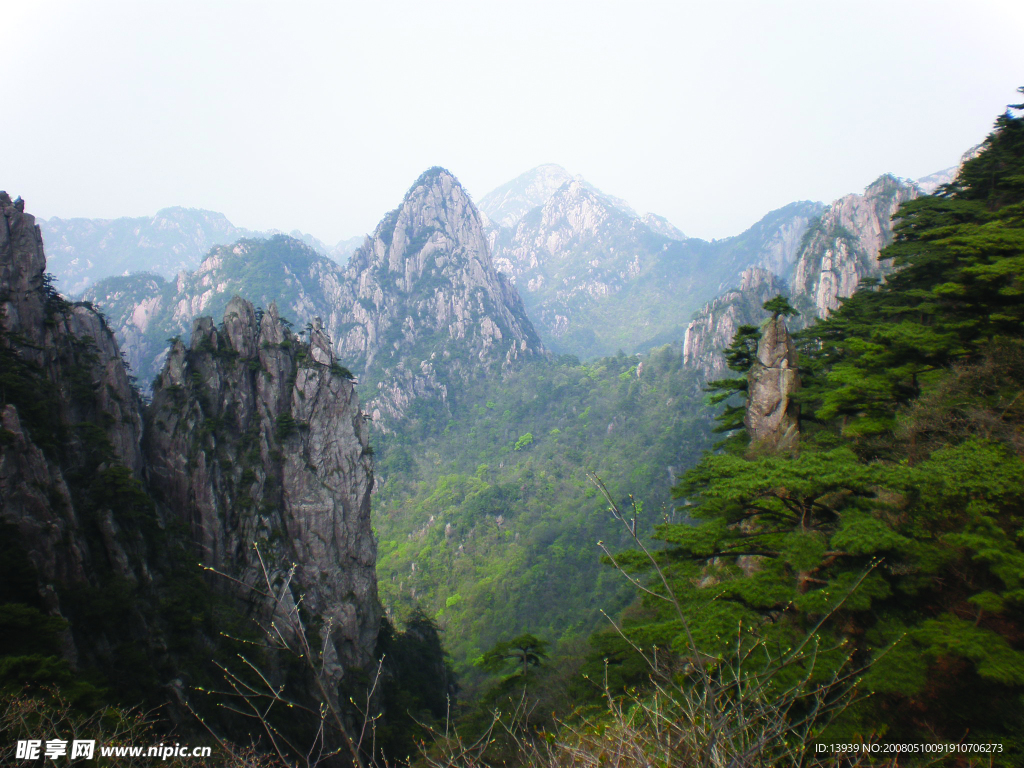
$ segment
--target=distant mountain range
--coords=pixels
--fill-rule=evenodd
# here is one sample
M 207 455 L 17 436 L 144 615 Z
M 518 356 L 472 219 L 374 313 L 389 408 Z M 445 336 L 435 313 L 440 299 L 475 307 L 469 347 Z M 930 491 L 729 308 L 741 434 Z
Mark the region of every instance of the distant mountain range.
M 843 196 L 825 208 L 804 233 L 794 261 L 790 265 L 764 264 L 767 270 L 745 270 L 737 282 L 738 288 L 732 287 L 703 306 L 686 328 L 683 345 L 684 363 L 711 378 L 722 375 L 727 369 L 722 352 L 740 325 L 757 325 L 768 317 L 761 304 L 775 295 L 785 294 L 802 314 L 789 324 L 798 329 L 826 316 L 840 305 L 841 300 L 852 295 L 864 278 L 882 278 L 893 266 L 878 260 L 879 252 L 893 241 L 892 218 L 902 203 L 924 194 L 931 194 L 954 180 L 965 162 L 978 154 L 981 144 L 966 151 L 958 165 L 916 180 L 901 179 L 885 173 L 860 193 Z
M 54 218 L 38 220 L 48 256 L 48 268 L 56 277 L 61 290 L 70 295 L 78 295 L 101 278 L 146 271 L 170 279 L 182 271 L 195 270 L 212 247 L 231 244 L 241 239 L 265 239 L 281 233 L 275 230 L 255 231 L 234 226 L 223 214 L 207 210 L 179 207 L 161 209 L 154 216 L 116 219 Z M 342 264 L 363 241 L 363 237 L 351 238 L 330 246 L 311 235 L 294 230 L 290 236 L 305 243 L 319 253 Z
M 751 265 L 781 271 L 791 270 L 801 238 L 809 224 L 825 207 L 818 202 L 798 202 L 773 212 L 739 236 L 712 242 L 687 237 L 665 218 L 649 213 L 641 217 L 627 203 L 604 193 L 558 166 L 544 165 L 526 173 L 484 197 L 479 204 L 492 223 L 489 237 L 496 266 L 514 281 L 544 343 L 554 351 L 589 358 L 619 351 L 634 352 L 681 337 L 694 311 L 734 281 Z M 504 224 L 523 211 L 513 224 Z
M 263 306 L 276 301 L 282 314 L 304 325 L 319 315 L 345 363 L 380 386 L 380 403 L 392 418 L 408 411 L 409 392 L 432 392 L 442 402 L 446 395 L 434 348 L 440 338 L 458 339 L 468 355 L 482 354 L 474 339 L 492 338 L 505 356 L 512 339 L 534 354 L 544 348 L 585 358 L 641 350 L 685 337 L 685 359 L 708 373 L 721 367 L 722 313 L 744 323 L 759 312 L 760 287 L 782 285 L 809 316 L 825 314 L 865 276 L 882 274 L 874 258 L 891 235 L 890 217 L 900 202 L 953 178 L 954 168 L 915 182 L 884 176 L 861 195 L 847 196 L 829 206 L 808 200 L 772 212 L 739 236 L 710 242 L 689 237 L 660 215 L 638 213 L 626 203 L 556 165 L 542 165 L 483 196 L 478 210 L 452 174 L 437 168 L 420 177 L 400 207 L 386 216 L 371 237 L 346 240 L 331 248 L 311 236 L 253 232 L 235 227 L 221 214 L 188 208 L 167 208 L 151 218 L 105 220 L 57 219 L 41 222 L 53 269 L 67 293 L 72 288 L 108 313 L 130 362 L 143 383 L 159 370 L 166 338 L 189 334 L 194 316 L 219 313 L 236 292 Z
M 277 235 L 267 239 L 243 239 L 230 246 L 215 246 L 195 271 L 167 280 L 158 275 L 140 273 L 103 279 L 83 292 L 82 297 L 104 311 L 116 333 L 129 362 L 144 386 L 162 368 L 167 338 L 188 335 L 197 316 L 221 314 L 236 293 L 264 308 L 275 302 L 279 312 L 300 327 L 320 317 L 343 363 L 378 393 L 364 396 L 370 413 L 391 423 L 405 416 L 411 403 L 418 398 L 445 404 L 449 386 L 484 369 L 543 352 L 542 345 L 512 283 L 494 269 L 479 214 L 459 182 L 445 170 L 434 167 L 417 180 L 399 207 L 388 214 L 343 267 L 292 236 Z

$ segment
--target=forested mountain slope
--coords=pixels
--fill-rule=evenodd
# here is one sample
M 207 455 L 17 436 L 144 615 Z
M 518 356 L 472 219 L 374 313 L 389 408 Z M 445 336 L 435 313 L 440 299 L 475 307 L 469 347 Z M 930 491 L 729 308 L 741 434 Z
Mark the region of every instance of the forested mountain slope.
M 800 737 L 827 743 L 879 739 L 885 742 L 979 744 L 996 765 L 1018 765 L 1024 752 L 1018 701 L 1024 690 L 1021 592 L 1024 557 L 1020 537 L 1024 492 L 1024 225 L 1024 104 L 1001 116 L 978 156 L 965 163 L 957 179 L 938 194 L 906 201 L 898 209 L 894 242 L 880 254 L 895 267 L 879 284 L 863 288 L 791 343 L 779 329 L 794 311 L 781 297 L 767 303 L 773 323 L 739 329 L 727 357 L 739 377 L 712 385 L 724 397 L 740 395 L 746 408 L 726 407 L 720 426 L 733 432 L 724 451 L 707 454 L 673 491 L 697 524 L 662 523 L 654 534 L 666 547 L 654 556 L 661 572 L 648 582 L 653 593 L 675 596 L 670 604 L 649 596 L 624 622 L 632 642 L 720 659 L 732 658 L 737 644 L 750 643 L 750 673 L 763 668 L 765 653 L 783 661 L 789 648 L 815 648 L 814 653 L 789 662 L 820 685 L 838 674 L 861 680 L 828 729 Z M 798 425 L 796 436 L 778 445 L 759 436 L 750 414 L 769 405 Z M 613 634 L 597 643 L 604 657 L 617 656 L 616 686 L 642 679 L 642 666 L 630 665 L 631 647 Z M 622 555 L 624 566 L 650 571 L 652 561 L 637 553 Z
M 589 474 L 599 475 L 622 501 L 632 493 L 644 502 L 644 525 L 674 515 L 668 492 L 677 474 L 690 466 L 708 442 L 709 421 L 702 412 L 697 377 L 682 368 L 679 347 L 667 346 L 642 356 L 616 356 L 584 364 L 572 357 L 534 359 L 503 375 L 470 383 L 454 401 L 450 419 L 436 427 L 406 428 L 376 439 L 379 490 L 375 498 L 375 523 L 379 539 L 379 575 L 383 604 L 401 616 L 419 605 L 444 628 L 446 644 L 457 668 L 472 681 L 480 679 L 471 662 L 498 641 L 529 631 L 555 644 L 577 642 L 605 622 L 601 610 L 613 615 L 631 598 L 625 581 L 600 564 L 599 540 L 621 548 L 626 542 L 620 523 L 611 518 Z

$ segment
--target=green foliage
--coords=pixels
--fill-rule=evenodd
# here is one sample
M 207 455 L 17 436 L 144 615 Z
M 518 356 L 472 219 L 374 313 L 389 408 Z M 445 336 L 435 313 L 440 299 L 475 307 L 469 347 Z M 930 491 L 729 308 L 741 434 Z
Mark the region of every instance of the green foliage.
M 66 441 L 67 429 L 60 417 L 61 412 L 59 392 L 39 366 L 18 352 L 20 339 L 11 337 L 6 333 L 0 332 L 0 407 L 10 404 L 17 408 L 20 421 L 32 440 L 50 456 L 55 457 Z
M 716 419 L 718 424 L 713 431 L 720 433 L 732 433 L 742 428 L 745 410 L 744 403 L 738 401 L 737 395 L 745 397 L 748 387 L 748 379 L 746 375 L 756 357 L 757 348 L 761 335 L 761 329 L 752 325 L 741 325 L 737 330 L 729 347 L 722 351 L 729 369 L 744 374 L 741 376 L 708 382 L 705 389 L 712 394 L 707 398 L 710 405 L 726 404 Z
M 531 667 L 540 667 L 547 655 L 547 642 L 527 633 L 507 641 L 500 642 L 483 654 L 476 662 L 479 667 L 489 672 L 499 674 L 510 672 L 513 677 L 527 678 Z
M 799 312 L 792 307 L 785 296 L 779 295 L 763 303 L 763 307 L 766 311 L 771 312 L 774 318 L 781 316 L 786 317 L 799 315 Z
M 881 258 L 892 259 L 896 271 L 874 290 L 861 290 L 844 304 L 843 310 L 805 332 L 803 339 L 813 383 L 805 397 L 816 406 L 816 415 L 820 420 L 845 419 L 844 432 L 851 436 L 885 435 L 895 428 L 896 413 L 934 384 L 955 361 L 976 362 L 985 346 L 995 340 L 1020 338 L 1024 325 L 1024 199 L 1018 179 L 1024 174 L 1024 120 L 1008 113 L 998 119 L 995 132 L 986 140 L 982 154 L 966 163 L 959 180 L 937 196 L 922 197 L 903 205 L 898 213 L 894 243 L 883 251 Z
M 690 464 L 707 443 L 708 421 L 699 411 L 697 376 L 682 369 L 679 347 L 664 347 L 644 357 L 624 356 L 583 364 L 573 357 L 534 360 L 500 378 L 489 378 L 452 392 L 452 412 L 399 425 L 394 433 L 374 436 L 378 485 L 373 521 L 378 535 L 378 578 L 383 602 L 401 613 L 420 605 L 444 627 L 452 662 L 471 693 L 485 682 L 473 661 L 498 642 L 528 631 L 551 639 L 554 647 L 564 647 L 605 622 L 598 609 L 614 612 L 626 606 L 630 589 L 600 565 L 599 539 L 623 547 L 627 541 L 594 492 L 586 471 L 598 471 L 618 493 L 644 488 L 648 523 L 671 515 L 669 468 Z
M 1016 764 L 1024 750 L 1024 722 L 1017 704 L 1024 695 L 1024 465 L 1020 433 L 1020 362 L 1024 345 L 1024 120 L 1009 113 L 1000 118 L 983 151 L 941 195 L 913 201 L 900 208 L 896 242 L 881 254 L 898 268 L 883 284 L 868 284 L 828 319 L 801 334 L 802 401 L 815 416 L 806 422 L 799 455 L 708 454 L 673 490 L 694 525 L 668 521 L 656 527 L 658 576 L 635 614 L 624 617 L 623 628 L 636 646 L 685 653 L 692 643 L 712 658 L 722 657 L 741 623 L 783 649 L 811 627 L 822 646 L 837 651 L 819 655 L 813 674 L 829 676 L 850 658 L 869 668 L 861 683 L 875 695 L 831 726 L 833 738 L 868 738 L 882 734 L 890 741 L 958 740 L 999 741 L 1006 747 L 1002 764 Z M 607 635 L 595 639 L 596 649 L 616 663 L 629 656 L 624 641 Z M 730 349 L 735 369 L 749 365 L 752 331 L 744 328 Z M 615 558 L 626 571 L 647 572 L 654 567 L 644 554 L 631 551 Z M 738 381 L 717 385 L 719 403 L 743 388 Z M 637 677 L 622 663 L 613 680 L 626 686 Z M 773 299 L 764 308 L 785 315 L 788 305 Z
M 458 689 L 457 680 L 449 665 L 438 625 L 421 610 L 416 608 L 406 620 L 402 630 L 398 632 L 388 619 L 383 620 L 378 638 L 376 656 L 382 658 L 384 711 L 376 729 L 376 741 L 389 764 L 408 758 L 417 751 L 417 742 L 426 739 L 434 726 L 442 727 L 454 704 Z
M 292 415 L 286 412 L 282 412 L 276 417 L 275 426 L 275 438 L 279 443 L 284 441 L 290 436 L 296 432 L 298 428 L 298 424 Z
M 519 437 L 514 446 L 514 450 L 518 451 L 522 450 L 534 442 L 533 434 L 528 432 Z

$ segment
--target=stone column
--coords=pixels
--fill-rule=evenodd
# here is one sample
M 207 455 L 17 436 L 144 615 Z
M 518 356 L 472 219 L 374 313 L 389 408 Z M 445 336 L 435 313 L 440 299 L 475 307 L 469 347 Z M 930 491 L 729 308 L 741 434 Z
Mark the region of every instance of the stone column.
M 762 448 L 777 451 L 796 451 L 799 440 L 799 407 L 790 397 L 800 386 L 797 352 L 782 315 L 776 315 L 765 324 L 758 346 L 756 358 L 748 374 L 748 398 L 744 423 L 751 440 L 752 449 Z

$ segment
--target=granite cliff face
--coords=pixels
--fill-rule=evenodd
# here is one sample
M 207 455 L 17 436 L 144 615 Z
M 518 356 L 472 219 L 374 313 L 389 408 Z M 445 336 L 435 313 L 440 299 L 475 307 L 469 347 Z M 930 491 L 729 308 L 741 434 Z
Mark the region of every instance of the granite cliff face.
M 721 378 L 728 370 L 721 351 L 729 346 L 740 325 L 760 325 L 768 315 L 762 307 L 767 300 L 786 292 L 787 287 L 784 281 L 768 270 L 753 266 L 742 274 L 739 288 L 727 292 L 705 305 L 686 328 L 683 345 L 683 361 L 685 365 L 701 370 L 708 379 Z
M 312 614 L 332 624 L 328 663 L 339 680 L 344 668 L 364 666 L 370 661 L 380 617 L 375 580 L 375 548 L 370 521 L 370 494 L 373 482 L 367 433 L 350 375 L 334 361 L 330 340 L 317 317 L 304 344 L 281 320 L 273 303 L 260 318 L 249 301 L 236 297 L 229 302 L 219 329 L 208 316 L 195 321 L 189 346 L 176 340 L 153 390 L 153 402 L 147 413 L 145 454 L 151 486 L 170 512 L 186 522 L 204 563 L 247 584 L 258 584 L 262 578 L 256 546 L 275 580 L 296 563 L 295 588 Z
M 70 623 L 61 644 L 64 658 L 120 682 L 131 695 L 151 696 L 178 675 L 178 653 L 210 653 L 219 628 L 183 626 L 173 618 L 183 609 L 193 622 L 209 600 L 196 598 L 197 559 L 231 578 L 209 578 L 208 587 L 252 602 L 251 592 L 231 585 L 256 583 L 255 542 L 275 576 L 295 565 L 292 589 L 316 622 L 331 623 L 327 671 L 334 681 L 371 660 L 380 618 L 374 569 L 375 549 L 368 512 L 373 470 L 362 415 L 349 373 L 334 361 L 329 336 L 315 318 L 302 340 L 290 332 L 272 304 L 261 316 L 247 300 L 229 300 L 220 328 L 207 318 L 196 321 L 189 347 L 176 340 L 158 380 L 152 405 L 145 410 L 105 320 L 87 304 L 69 304 L 48 284 L 40 231 L 18 201 L 0 192 L 0 398 L 0 510 L 5 550 L 24 557 L 29 571 L 14 601 Z
M 901 204 L 918 196 L 920 191 L 912 184 L 886 174 L 868 186 L 862 195 L 850 194 L 834 202 L 811 228 L 801 248 L 791 283 L 791 293 L 799 310 L 820 317 L 825 317 L 839 306 L 839 300 L 852 295 L 860 281 L 867 277 L 882 277 L 890 266 L 879 262 L 878 253 L 892 241 L 892 217 Z
M 518 358 L 543 353 L 543 348 L 513 285 L 495 269 L 478 212 L 464 189 L 448 171 L 435 167 L 420 176 L 399 207 L 386 216 L 366 243 L 353 255 L 347 267 L 339 304 L 341 311 L 337 354 L 355 371 L 378 388 L 368 405 L 375 420 L 400 419 L 406 414 L 413 398 L 445 403 L 448 397 L 448 383 L 511 363 Z
M 122 507 L 112 487 L 132 487 L 142 472 L 140 399 L 132 387 L 113 336 L 95 310 L 65 301 L 49 286 L 40 232 L 21 202 L 0 191 L 0 376 L 4 385 L 0 389 L 0 521 L 9 526 L 7 546 L 16 546 L 32 565 L 35 587 L 19 599 L 54 617 L 74 620 L 82 595 L 102 589 L 112 578 L 145 591 L 153 580 L 147 565 L 147 543 L 138 530 L 126 525 L 126 518 L 136 511 Z M 86 642 L 74 624 L 65 634 L 63 649 L 67 659 L 112 664 L 119 642 L 146 637 L 153 629 L 141 613 L 126 610 L 120 628 L 97 628 Z
M 867 187 L 863 194 L 851 194 L 838 199 L 809 221 L 798 247 L 794 248 L 793 229 L 783 238 L 788 246 L 760 262 L 772 275 L 748 279 L 745 272 L 741 288 L 731 290 L 705 305 L 687 326 L 684 348 L 684 362 L 697 368 L 709 379 L 721 375 L 726 367 L 721 351 L 729 342 L 739 324 L 758 324 L 767 316 L 761 306 L 767 299 L 780 294 L 788 295 L 801 314 L 796 323 L 801 327 L 827 315 L 838 306 L 841 299 L 850 296 L 865 277 L 883 277 L 891 266 L 878 260 L 879 251 L 892 241 L 893 234 L 891 218 L 901 204 L 918 196 L 921 192 L 915 183 L 884 175 Z

